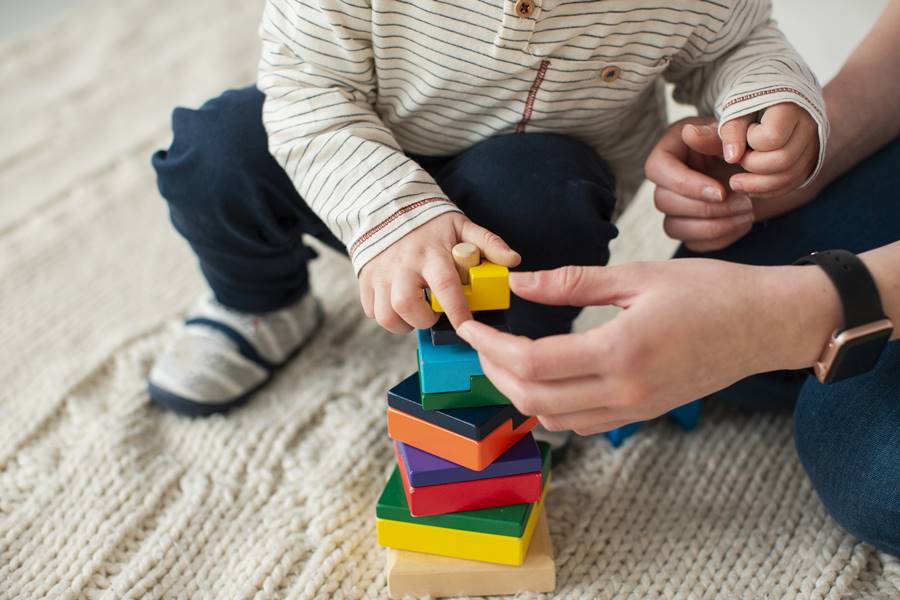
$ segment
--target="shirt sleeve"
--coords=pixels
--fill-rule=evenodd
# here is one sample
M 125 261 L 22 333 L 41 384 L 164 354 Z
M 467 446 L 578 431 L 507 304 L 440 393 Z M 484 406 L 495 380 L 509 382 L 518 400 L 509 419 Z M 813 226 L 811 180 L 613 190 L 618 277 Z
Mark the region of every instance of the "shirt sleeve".
M 363 0 L 351 3 L 340 0 L 267 0 L 260 28 L 262 48 L 257 85 L 265 95 L 263 117 L 271 153 L 285 170 L 301 197 L 347 247 L 357 275 L 368 261 L 415 228 L 446 212 L 458 211 L 427 172 L 404 154 L 394 136 L 375 111 L 376 83 L 371 38 L 371 10 Z
M 771 18 L 771 4 L 769 0 L 730 0 L 726 14 L 719 22 L 711 21 L 704 27 L 698 27 L 680 52 L 672 59 L 665 78 L 675 83 L 675 99 L 680 102 L 695 104 L 700 114 L 715 115 L 719 120 L 719 129 L 727 121 L 762 110 L 776 104 L 790 102 L 806 110 L 818 125 L 819 147 L 818 163 L 813 173 L 803 185 L 808 185 L 819 172 L 824 160 L 829 128 L 822 91 L 817 79 Z

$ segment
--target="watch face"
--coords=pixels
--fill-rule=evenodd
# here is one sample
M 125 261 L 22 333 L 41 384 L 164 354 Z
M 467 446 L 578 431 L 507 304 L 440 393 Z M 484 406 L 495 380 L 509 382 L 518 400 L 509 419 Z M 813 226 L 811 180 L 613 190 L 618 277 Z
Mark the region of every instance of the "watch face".
M 821 365 L 828 368 L 823 379 L 820 375 L 820 380 L 824 383 L 831 383 L 864 373 L 872 369 L 877 362 L 884 347 L 890 338 L 893 329 L 889 327 L 841 339 L 845 334 L 839 334 L 838 338 L 832 339 L 831 344 L 837 344 L 837 351 L 828 365 Z

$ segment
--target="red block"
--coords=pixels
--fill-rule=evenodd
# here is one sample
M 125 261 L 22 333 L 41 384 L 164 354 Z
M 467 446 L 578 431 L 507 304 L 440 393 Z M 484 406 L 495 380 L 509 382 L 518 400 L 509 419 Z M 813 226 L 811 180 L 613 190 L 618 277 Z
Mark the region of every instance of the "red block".
M 426 516 L 536 502 L 541 498 L 541 471 L 537 472 L 470 481 L 415 487 L 409 484 L 406 467 L 395 445 L 394 450 L 398 462 L 404 490 L 411 516 Z

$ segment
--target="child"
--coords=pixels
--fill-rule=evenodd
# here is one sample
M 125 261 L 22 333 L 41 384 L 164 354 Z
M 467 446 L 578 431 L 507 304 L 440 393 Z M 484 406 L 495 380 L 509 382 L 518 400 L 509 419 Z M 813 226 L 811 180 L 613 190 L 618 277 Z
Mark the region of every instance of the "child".
M 437 318 L 422 298 L 423 287 L 434 290 L 455 326 L 470 317 L 448 250 L 459 241 L 472 241 L 494 262 L 530 270 L 573 264 L 606 264 L 609 241 L 618 234 L 611 220 L 621 212 L 643 178 L 641 164 L 665 125 L 663 82 L 674 82 L 677 100 L 693 103 L 701 113 L 718 115 L 725 160 L 737 164 L 748 150 L 748 127 L 758 120 L 752 139 L 767 139 L 765 169 L 759 172 L 775 191 L 811 180 L 824 155 L 827 126 L 821 92 L 814 77 L 772 22 L 767 0 L 678 0 L 664 4 L 645 0 L 268 0 L 263 17 L 258 88 L 227 92 L 196 111 L 174 110 L 172 148 L 154 155 L 160 190 L 169 203 L 173 224 L 192 246 L 213 292 L 196 304 L 182 334 L 150 372 L 150 396 L 161 405 L 189 414 L 220 412 L 243 402 L 308 341 L 323 317 L 309 291 L 306 264 L 313 254 L 300 240 L 306 233 L 349 255 L 358 277 L 363 310 L 393 333 L 431 326 Z M 541 306 L 514 299 L 509 319 L 512 331 L 535 337 L 568 331 L 578 308 Z M 753 222 L 748 202 L 728 206 L 735 219 Z M 709 187 L 703 194 L 711 203 L 725 200 L 725 187 Z

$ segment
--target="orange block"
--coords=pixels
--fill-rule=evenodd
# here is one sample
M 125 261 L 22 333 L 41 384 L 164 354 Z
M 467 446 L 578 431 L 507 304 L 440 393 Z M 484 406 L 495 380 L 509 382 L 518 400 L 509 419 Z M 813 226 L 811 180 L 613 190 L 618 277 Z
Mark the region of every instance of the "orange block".
M 510 418 L 481 440 L 474 440 L 392 408 L 387 408 L 388 433 L 391 438 L 413 446 L 419 449 L 467 468 L 478 471 L 483 470 L 535 427 L 538 421 L 536 417 L 530 417 L 514 429 Z

